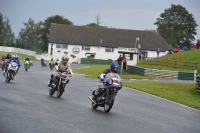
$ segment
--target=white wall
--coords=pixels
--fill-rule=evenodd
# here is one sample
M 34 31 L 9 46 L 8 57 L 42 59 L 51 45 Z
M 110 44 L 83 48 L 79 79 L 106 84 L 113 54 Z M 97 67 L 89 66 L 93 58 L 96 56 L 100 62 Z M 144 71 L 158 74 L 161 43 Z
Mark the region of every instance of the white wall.
M 82 45 L 74 45 L 68 44 L 68 49 L 58 48 L 56 48 L 56 43 L 49 43 L 48 48 L 48 56 L 53 58 L 56 59 L 61 59 L 61 58 L 64 54 L 64 52 L 68 52 L 69 60 L 71 62 L 76 62 L 80 63 L 80 59 L 83 58 L 88 58 L 86 57 L 90 55 L 85 55 L 85 53 L 96 53 L 95 58 L 96 59 L 101 59 L 106 60 L 108 59 L 117 60 L 120 54 L 119 55 L 118 51 L 130 52 L 134 52 L 137 50 L 134 48 L 124 48 L 120 47 L 118 48 L 114 48 L 114 52 L 105 52 L 105 47 L 90 46 L 90 51 L 84 50 L 82 50 Z M 127 65 L 136 65 L 137 63 L 137 54 L 134 54 L 133 56 L 133 60 L 129 60 L 127 57 Z M 157 57 L 157 52 L 155 51 L 148 51 L 148 57 L 155 58 Z M 73 52 L 73 48 L 75 47 L 77 47 L 81 50 L 80 51 L 78 54 L 74 54 Z M 53 44 L 53 55 L 51 56 L 50 54 L 51 48 L 51 44 Z M 165 54 L 165 52 L 160 52 L 160 56 L 164 56 Z M 73 55 L 72 54 L 76 56 L 76 58 L 73 58 L 69 55 Z M 62 52 L 57 52 L 59 50 Z M 61 43 L 60 45 L 62 45 Z
M 105 47 L 101 47 L 93 46 L 90 47 L 90 51 L 84 50 L 82 50 L 82 45 L 68 45 L 68 49 L 58 48 L 56 48 L 56 44 L 54 43 L 49 43 L 48 48 L 48 55 L 50 56 L 55 59 L 61 59 L 61 58 L 64 54 L 64 52 L 68 52 L 68 54 L 70 62 L 76 62 L 76 61 L 80 63 L 80 59 L 83 58 L 88 58 L 86 57 L 90 55 L 85 55 L 85 53 L 96 53 L 95 58 L 96 59 L 101 59 L 106 60 L 108 59 L 117 60 L 120 54 L 119 55 L 118 51 L 122 51 L 131 52 L 132 48 L 131 50 L 126 48 L 114 48 L 114 52 L 105 52 Z M 135 65 L 137 61 L 137 57 L 135 54 L 132 61 L 127 59 L 127 64 L 130 65 Z M 73 50 L 74 47 L 78 47 L 80 50 L 81 51 L 77 54 L 74 54 L 72 50 Z M 51 56 L 50 54 L 51 48 L 51 44 L 53 44 L 53 55 Z M 72 54 L 76 56 L 76 58 L 73 58 L 69 55 L 73 55 Z M 57 52 L 59 50 L 62 52 Z

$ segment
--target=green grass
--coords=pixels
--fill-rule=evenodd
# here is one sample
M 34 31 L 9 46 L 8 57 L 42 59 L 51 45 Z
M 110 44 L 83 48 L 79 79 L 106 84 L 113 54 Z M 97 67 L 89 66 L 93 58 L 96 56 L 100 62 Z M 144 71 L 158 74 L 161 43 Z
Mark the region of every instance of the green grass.
M 190 107 L 195 108 L 200 110 L 200 95 L 195 89 L 195 84 L 181 84 L 165 83 L 147 82 L 124 82 L 123 85 L 141 91 L 158 96 L 175 102 L 183 104 Z
M 5 56 L 8 54 L 15 55 L 13 54 L 17 54 L 18 55 L 20 60 L 25 60 L 27 56 L 28 57 L 30 58 L 30 60 L 35 61 L 36 60 L 34 56 L 31 56 L 27 55 L 14 52 L 6 52 L 0 51 L 0 57 L 2 57 L 2 55 Z
M 87 75 L 84 77 L 91 78 L 97 78 L 105 69 L 109 69 L 109 65 L 87 65 L 91 67 L 88 68 L 76 69 L 73 70 L 74 73 L 85 74 Z M 120 75 L 122 79 L 157 79 L 152 77 L 148 76 L 143 77 L 145 76 L 143 76 L 130 74 L 126 71 L 123 71 L 123 74 Z
M 189 50 L 191 51 L 187 51 L 171 54 L 164 56 L 160 57 L 159 59 L 160 61 L 164 60 L 162 61 L 169 60 L 175 60 L 179 62 L 185 62 L 198 63 L 197 73 L 200 74 L 200 50 Z M 146 64 L 142 61 L 138 62 L 137 66 L 145 68 L 150 68 L 154 69 L 167 70 L 177 71 L 190 72 L 194 72 L 194 69 L 191 70 L 187 69 L 174 68 L 165 66 L 154 65 Z

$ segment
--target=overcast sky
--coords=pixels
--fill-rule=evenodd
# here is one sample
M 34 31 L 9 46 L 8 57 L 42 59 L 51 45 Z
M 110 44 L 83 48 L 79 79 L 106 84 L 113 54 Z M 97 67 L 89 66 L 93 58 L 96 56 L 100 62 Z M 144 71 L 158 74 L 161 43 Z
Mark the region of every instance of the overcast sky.
M 191 12 L 198 25 L 197 30 L 197 34 L 195 37 L 195 44 L 197 39 L 200 39 L 200 0 L 0 0 L 0 11 L 4 16 L 8 17 L 10 21 L 11 27 L 17 38 L 19 32 L 21 28 L 24 28 L 23 22 L 27 22 L 30 17 L 36 22 L 43 21 L 49 17 L 53 15 L 60 15 L 74 23 L 74 25 L 85 25 L 92 22 L 96 22 L 95 17 L 99 14 L 101 19 L 100 20 L 101 24 L 110 27 L 114 27 L 118 29 L 122 29 L 143 30 L 147 29 L 150 30 L 158 28 L 154 24 L 161 13 L 163 13 L 165 9 L 170 8 L 172 4 L 179 4 L 186 8 L 190 14 Z

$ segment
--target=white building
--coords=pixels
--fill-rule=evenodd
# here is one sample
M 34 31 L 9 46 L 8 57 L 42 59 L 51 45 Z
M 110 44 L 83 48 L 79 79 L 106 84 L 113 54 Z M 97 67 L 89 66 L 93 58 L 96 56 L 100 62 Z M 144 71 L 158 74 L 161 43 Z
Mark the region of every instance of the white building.
M 142 50 L 148 50 L 148 57 L 154 58 L 157 57 L 157 51 L 156 53 L 157 48 L 160 48 L 160 56 L 165 55 L 165 51 L 168 49 L 168 45 L 164 39 L 156 32 L 150 31 L 142 31 L 118 29 L 102 28 L 98 27 L 78 26 L 72 26 L 60 24 L 52 24 L 51 26 L 50 33 L 48 51 L 48 55 L 54 58 L 61 58 L 66 53 L 70 58 L 70 62 L 76 62 L 80 63 L 80 58 L 91 58 L 107 60 L 108 59 L 117 60 L 118 56 L 124 54 L 127 59 L 127 65 L 136 65 L 138 59 L 137 52 L 138 45 L 140 45 Z M 140 38 L 137 41 L 136 38 Z

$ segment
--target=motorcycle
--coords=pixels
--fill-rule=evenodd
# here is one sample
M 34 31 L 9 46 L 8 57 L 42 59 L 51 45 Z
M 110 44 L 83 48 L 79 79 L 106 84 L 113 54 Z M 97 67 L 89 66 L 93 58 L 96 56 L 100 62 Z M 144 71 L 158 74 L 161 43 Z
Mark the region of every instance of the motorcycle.
M 49 64 L 51 71 L 54 69 L 54 63 L 49 63 Z
M 30 67 L 30 62 L 25 60 L 24 63 L 25 72 L 26 70 L 27 72 Z
M 14 76 L 15 76 L 17 71 L 18 71 L 20 65 L 19 65 L 15 62 L 10 62 L 8 66 L 7 71 L 5 74 L 5 80 L 6 82 L 10 82 L 10 80 L 13 80 Z
M 45 61 L 41 61 L 41 65 L 42 67 L 46 67 L 47 66 Z
M 52 87 L 48 87 L 49 91 L 49 95 L 52 96 L 54 95 L 55 91 L 57 91 L 56 97 L 59 98 L 61 97 L 65 89 L 66 84 L 69 82 L 69 76 L 68 72 L 64 71 L 62 71 L 58 77 L 59 77 L 58 81 L 59 79 L 58 83 L 54 84 L 53 82 L 51 86 Z
M 3 71 L 7 63 L 8 59 L 5 59 L 2 63 L 2 71 Z
M 55 65 L 55 69 L 57 72 L 58 68 L 59 61 L 56 61 Z
M 0 67 L 3 71 L 3 61 L 4 60 L 0 59 Z
M 112 108 L 115 100 L 115 96 L 117 95 L 118 90 L 122 88 L 122 86 L 121 79 L 119 75 L 115 73 L 110 73 L 105 76 L 105 79 L 103 74 L 99 77 L 100 81 L 100 86 L 99 86 L 101 90 L 100 91 L 98 96 L 94 96 L 95 92 L 94 90 L 90 90 L 94 92 L 92 92 L 93 97 L 91 96 L 87 97 L 92 101 L 92 108 L 95 109 L 99 107 L 104 107 L 104 112 L 109 112 Z

